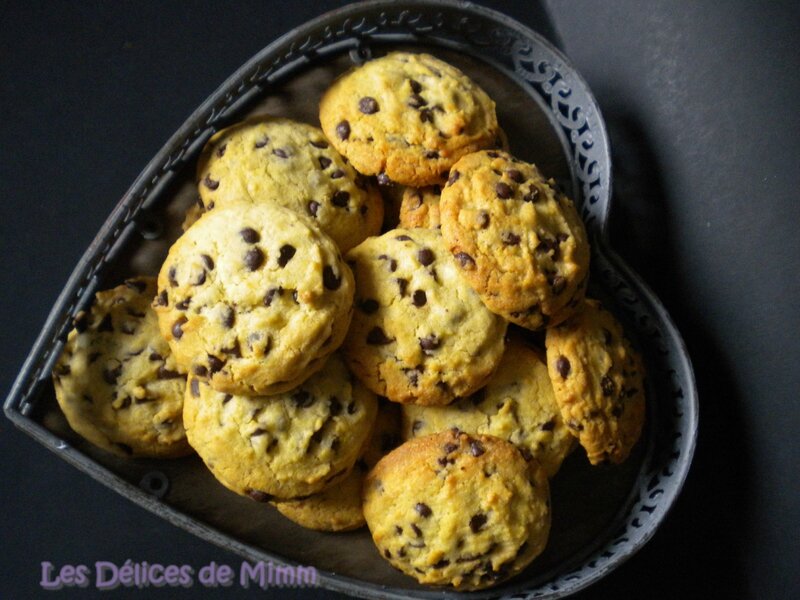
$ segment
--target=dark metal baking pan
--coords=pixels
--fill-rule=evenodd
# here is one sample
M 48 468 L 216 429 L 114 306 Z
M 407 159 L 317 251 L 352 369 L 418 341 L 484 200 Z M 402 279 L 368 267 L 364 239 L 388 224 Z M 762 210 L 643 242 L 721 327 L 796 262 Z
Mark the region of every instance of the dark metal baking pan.
M 610 247 L 605 234 L 611 199 L 611 156 L 604 123 L 589 89 L 564 56 L 539 35 L 502 14 L 468 3 L 448 1 L 378 1 L 352 5 L 317 18 L 272 43 L 238 70 L 198 108 L 149 163 L 109 217 L 75 269 L 52 310 L 5 403 L 5 414 L 22 430 L 84 472 L 159 516 L 251 561 L 311 565 L 318 569 L 320 585 L 357 596 L 391 598 L 460 596 L 455 592 L 424 587 L 394 570 L 377 553 L 366 531 L 330 535 L 302 529 L 280 516 L 274 509 L 237 496 L 216 483 L 197 457 L 168 461 L 118 459 L 95 448 L 70 431 L 55 401 L 49 370 L 63 345 L 72 318 L 99 288 L 112 286 L 132 273 L 155 273 L 179 231 L 183 212 L 195 199 L 194 174 L 196 157 L 206 140 L 218 129 L 257 113 L 269 113 L 317 123 L 317 101 L 331 80 L 353 63 L 394 48 L 428 51 L 458 66 L 478 82 L 497 102 L 499 119 L 509 136 L 513 153 L 538 164 L 544 173 L 555 178 L 577 201 L 593 241 L 592 294 L 600 297 L 618 316 L 643 353 L 647 368 L 648 415 L 644 435 L 630 459 L 620 466 L 590 467 L 582 452 L 572 453 L 552 483 L 553 528 L 547 549 L 524 573 L 496 589 L 468 594 L 473 597 L 561 598 L 585 587 L 619 566 L 649 540 L 677 497 L 691 463 L 697 432 L 697 396 L 689 357 L 677 330 L 659 300 Z

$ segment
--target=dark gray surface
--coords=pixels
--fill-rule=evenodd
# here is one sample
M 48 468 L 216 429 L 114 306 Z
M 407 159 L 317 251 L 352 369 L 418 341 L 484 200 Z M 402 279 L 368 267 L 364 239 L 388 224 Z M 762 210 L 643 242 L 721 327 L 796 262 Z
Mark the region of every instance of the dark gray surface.
M 796 103 L 800 98 L 798 11 L 792 4 L 706 3 L 551 2 L 551 17 L 567 52 L 592 86 L 609 123 L 617 168 L 614 244 L 662 297 L 688 341 L 701 391 L 701 428 L 696 462 L 684 492 L 662 529 L 639 555 L 581 597 L 797 597 L 800 592 L 793 567 L 798 555 L 799 497 L 796 470 L 800 453 L 795 437 L 800 411 L 797 405 L 800 243 L 792 230 L 799 224 Z M 241 63 L 281 33 L 340 2 L 289 3 L 247 2 L 232 8 L 193 2 L 169 5 L 118 3 L 0 4 L 0 103 L 7 118 L 0 133 L 0 185 L 9 192 L 0 203 L 0 316 L 0 388 L 4 395 L 68 274 L 102 222 L 141 168 L 198 103 Z M 0 420 L 0 452 L 4 453 L 0 527 L 6 544 L 0 576 L 2 597 L 29 597 L 38 591 L 39 562 L 70 563 L 135 560 L 200 566 L 211 560 L 238 565 L 239 560 L 172 527 L 118 497 L 43 450 L 4 420 Z M 525 2 L 487 2 L 539 30 L 548 23 Z M 216 594 L 226 598 L 254 596 L 236 586 Z M 156 596 L 180 597 L 166 589 Z M 295 597 L 286 590 L 272 597 Z M 197 588 L 181 595 L 197 597 Z

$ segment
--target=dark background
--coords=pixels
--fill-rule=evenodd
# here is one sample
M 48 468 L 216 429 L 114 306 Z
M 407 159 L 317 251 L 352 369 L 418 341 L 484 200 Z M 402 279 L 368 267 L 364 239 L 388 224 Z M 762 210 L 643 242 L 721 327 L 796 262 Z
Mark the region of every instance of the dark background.
M 548 1 L 543 10 L 534 2 L 485 2 L 547 35 L 568 54 L 594 90 L 611 132 L 615 170 L 612 242 L 661 297 L 683 333 L 692 356 L 700 390 L 701 426 L 695 461 L 681 497 L 653 540 L 636 556 L 580 598 L 797 598 L 800 594 L 800 490 L 798 484 L 800 405 L 800 308 L 800 198 L 800 116 L 800 10 L 795 2 L 562 1 Z M 0 257 L 0 392 L 4 397 L 60 289 L 97 230 L 141 169 L 198 104 L 243 62 L 282 33 L 343 2 L 307 2 L 0 2 Z M 134 560 L 200 566 L 212 560 L 238 565 L 239 559 L 155 518 L 72 468 L 0 419 L 2 565 L 0 569 L 0 597 L 15 598 L 38 596 L 39 562 L 92 564 L 97 560 Z M 224 599 L 264 594 L 235 588 L 217 592 Z M 273 598 L 296 597 L 299 592 L 271 590 Z M 117 591 L 111 597 L 144 597 L 141 592 Z M 154 595 L 177 598 L 175 589 Z M 64 590 L 53 597 L 75 596 Z

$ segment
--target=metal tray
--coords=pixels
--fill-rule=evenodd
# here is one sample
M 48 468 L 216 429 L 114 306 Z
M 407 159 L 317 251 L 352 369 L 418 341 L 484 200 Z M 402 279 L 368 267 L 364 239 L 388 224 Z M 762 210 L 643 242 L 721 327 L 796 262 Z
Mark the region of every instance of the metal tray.
M 73 315 L 90 301 L 96 290 L 113 285 L 131 273 L 156 273 L 172 241 L 179 235 L 183 211 L 195 198 L 194 173 L 196 157 L 206 140 L 218 129 L 256 113 L 271 113 L 317 123 L 317 101 L 332 79 L 352 64 L 394 48 L 425 50 L 457 65 L 482 85 L 497 102 L 500 124 L 506 128 L 513 153 L 536 164 L 576 198 L 593 242 L 591 295 L 599 296 L 616 313 L 644 355 L 647 368 L 648 417 L 643 438 L 628 461 L 620 466 L 590 467 L 582 452 L 574 452 L 552 483 L 553 528 L 547 549 L 525 572 L 498 588 L 467 594 L 472 597 L 562 598 L 597 581 L 635 553 L 654 533 L 679 493 L 690 465 L 696 441 L 698 406 L 691 364 L 683 342 L 660 301 L 609 246 L 606 234 L 611 192 L 610 150 L 603 120 L 588 87 L 564 56 L 539 35 L 500 13 L 462 2 L 381 0 L 351 5 L 320 17 L 276 40 L 240 68 L 192 114 L 146 167 L 116 207 L 76 267 L 51 312 L 4 405 L 5 413 L 19 428 L 81 470 L 162 518 L 249 560 L 317 567 L 320 585 L 356 596 L 388 598 L 440 598 L 460 595 L 455 592 L 424 587 L 396 571 L 378 555 L 366 530 L 343 534 L 325 534 L 302 529 L 280 516 L 274 509 L 237 496 L 216 483 L 197 457 L 168 461 L 117 459 L 89 445 L 70 430 L 56 403 L 49 372 L 63 345 Z

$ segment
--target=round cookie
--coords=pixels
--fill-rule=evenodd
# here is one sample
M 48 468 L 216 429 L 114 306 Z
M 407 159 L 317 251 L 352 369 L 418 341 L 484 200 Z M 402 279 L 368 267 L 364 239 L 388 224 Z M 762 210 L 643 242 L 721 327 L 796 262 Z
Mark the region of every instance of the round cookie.
M 441 186 L 437 185 L 418 188 L 406 187 L 403 191 L 399 215 L 399 227 L 408 229 L 423 228 L 436 229 L 440 228 L 440 218 L 439 207 L 441 191 Z
M 353 320 L 344 345 L 346 359 L 353 372 L 373 391 L 396 402 L 428 405 L 447 404 L 455 398 L 471 394 L 486 383 L 502 357 L 506 322 L 486 309 L 478 296 L 463 279 L 455 262 L 445 247 L 438 231 L 425 229 L 406 230 L 398 229 L 367 240 L 349 252 L 346 257 L 355 274 L 357 295 Z
M 96 446 L 121 456 L 165 457 L 182 456 L 191 452 L 182 423 L 183 397 L 187 378 L 179 372 L 168 345 L 160 336 L 156 315 L 149 306 L 156 291 L 155 278 L 141 277 L 127 280 L 123 285 L 97 293 L 92 307 L 86 312 L 79 313 L 69 334 L 64 349 L 53 370 L 56 398 L 72 429 Z
M 562 420 L 543 355 L 515 338 L 508 343 L 502 360 L 496 372 L 486 386 L 471 396 L 442 407 L 403 406 L 403 434 L 405 439 L 420 437 L 452 428 L 475 434 L 492 435 L 513 443 L 519 448 L 526 460 L 534 458 L 543 468 L 548 477 L 553 477 L 575 444 L 575 440 Z
M 624 461 L 641 435 L 645 414 L 644 369 L 640 356 L 633 350 L 620 324 L 598 301 L 586 299 L 578 313 L 567 321 L 546 331 L 546 341 L 548 369 L 564 422 L 586 450 L 591 464 L 599 464 L 607 462 L 620 463 Z
M 306 499 L 277 502 L 273 503 L 277 510 L 287 518 L 304 527 L 315 530 L 337 532 L 353 530 L 362 527 L 365 523 L 363 514 L 361 494 L 363 481 L 366 474 L 383 456 L 399 444 L 400 417 L 398 405 L 384 401 L 379 404 L 378 414 L 367 444 L 360 458 L 345 479 Z
M 589 246 L 584 226 L 572 202 L 553 188 L 533 165 L 520 161 L 501 151 L 483 151 L 464 157 L 454 166 L 441 196 L 440 209 L 441 229 L 446 244 L 457 260 L 464 275 L 489 309 L 512 322 L 529 329 L 537 329 L 559 323 L 571 315 L 584 296 L 589 266 Z
M 483 90 L 456 68 L 430 55 L 394 52 L 355 68 L 337 79 L 323 96 L 320 105 L 320 121 L 325 134 L 334 146 L 364 175 L 377 175 L 379 182 L 390 181 L 416 187 L 435 184 L 461 156 L 493 145 L 499 136 L 494 103 Z
M 364 515 L 378 551 L 395 567 L 425 584 L 451 585 L 461 590 L 472 590 L 492 586 L 520 571 L 542 552 L 548 539 L 550 524 L 549 489 L 547 477 L 541 468 L 531 469 L 515 446 L 492 436 L 474 436 L 453 429 L 408 441 L 381 460 L 369 474 L 364 485 Z
M 346 333 L 352 311 L 353 279 L 335 244 L 308 219 L 275 204 L 238 204 L 208 212 L 176 241 L 162 267 L 158 281 L 159 293 L 154 302 L 162 334 L 169 343 L 179 365 L 196 376 L 209 379 L 210 385 L 219 391 L 242 394 L 270 394 L 292 389 L 323 365 L 324 359 L 340 345 Z
M 215 134 L 206 145 L 198 161 L 197 180 L 202 205 L 207 211 L 237 202 L 262 203 L 276 203 L 310 218 L 345 252 L 367 237 L 378 233 L 383 219 L 383 207 L 380 195 L 374 185 L 368 184 L 326 140 L 321 130 L 310 125 L 281 118 L 258 117 L 230 127 Z
M 333 354 L 321 370 L 296 389 L 273 396 L 253 396 L 231 395 L 215 391 L 202 380 L 190 375 L 184 405 L 184 421 L 189 442 L 218 480 L 234 492 L 264 502 L 276 499 L 290 499 L 313 494 L 345 478 L 357 459 L 375 418 L 377 403 L 376 397 L 353 378 L 338 354 Z

